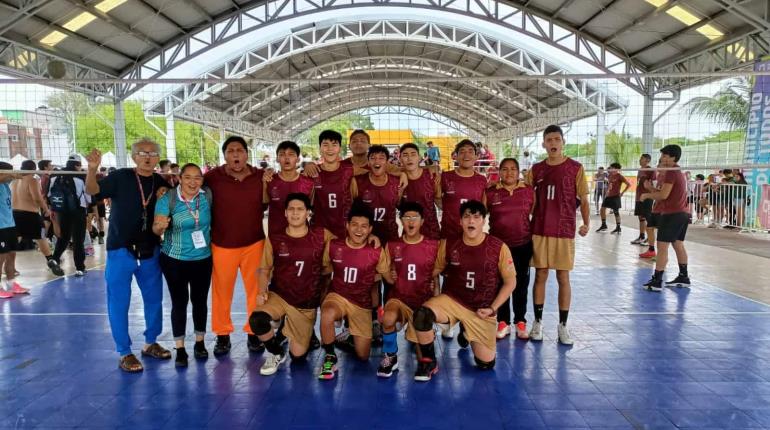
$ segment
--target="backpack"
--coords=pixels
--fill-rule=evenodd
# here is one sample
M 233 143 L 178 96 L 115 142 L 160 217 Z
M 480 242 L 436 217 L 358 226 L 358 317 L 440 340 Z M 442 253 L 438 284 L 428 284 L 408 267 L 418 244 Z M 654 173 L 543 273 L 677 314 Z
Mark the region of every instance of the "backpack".
M 177 187 L 171 187 L 167 192 L 168 197 L 169 201 L 168 202 L 169 216 L 173 216 L 175 206 L 178 200 L 177 195 Z M 207 186 L 202 186 L 201 189 L 208 204 L 209 208 L 213 207 L 213 196 L 211 190 Z
M 72 176 L 61 176 L 54 178 L 56 179 L 50 187 L 49 197 L 50 209 L 55 212 L 73 212 L 80 208 L 80 199 L 76 191 L 76 187 Z

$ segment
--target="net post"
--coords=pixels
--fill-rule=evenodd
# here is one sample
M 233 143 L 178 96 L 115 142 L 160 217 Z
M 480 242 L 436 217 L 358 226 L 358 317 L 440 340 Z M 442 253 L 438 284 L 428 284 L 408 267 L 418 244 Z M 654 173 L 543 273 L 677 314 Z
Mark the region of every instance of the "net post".
M 650 93 L 643 96 L 642 134 L 643 153 L 653 153 L 654 137 L 654 96 Z M 648 84 L 648 88 L 652 87 Z
M 118 168 L 128 167 L 126 145 L 125 114 L 124 108 L 122 100 L 116 99 L 114 102 L 114 139 L 116 162 Z
M 175 123 L 173 109 L 173 104 L 170 96 L 165 99 L 165 110 L 166 134 L 165 138 L 166 154 L 166 158 L 173 162 L 177 162 L 175 139 Z

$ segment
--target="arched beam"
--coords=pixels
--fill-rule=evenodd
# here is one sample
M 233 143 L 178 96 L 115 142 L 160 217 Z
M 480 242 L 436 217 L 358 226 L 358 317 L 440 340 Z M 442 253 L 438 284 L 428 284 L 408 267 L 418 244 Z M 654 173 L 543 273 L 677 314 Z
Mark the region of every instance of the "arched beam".
M 428 110 L 407 106 L 377 106 L 373 107 L 363 108 L 352 112 L 363 116 L 384 115 L 394 115 L 414 117 L 431 121 L 438 123 L 463 135 L 475 135 L 476 133 L 468 129 L 468 127 L 461 123 L 452 119 Z

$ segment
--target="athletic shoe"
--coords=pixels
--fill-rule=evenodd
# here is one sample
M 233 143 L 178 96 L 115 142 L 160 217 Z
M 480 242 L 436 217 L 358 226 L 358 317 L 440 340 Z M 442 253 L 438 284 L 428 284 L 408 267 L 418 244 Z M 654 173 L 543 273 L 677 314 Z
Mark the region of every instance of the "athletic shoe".
M 16 282 L 12 282 L 10 289 L 10 293 L 17 295 L 29 294 L 29 289 L 25 288 L 23 288 L 20 284 Z
M 639 258 L 648 259 L 656 257 L 656 251 L 652 250 L 648 250 L 644 252 L 639 254 Z
M 689 277 L 687 276 L 678 275 L 674 280 L 670 281 L 666 281 L 665 284 L 666 287 L 672 287 L 689 288 L 691 284 L 690 281 Z
M 441 337 L 445 339 L 452 339 L 453 337 L 453 332 L 452 327 L 448 324 L 438 324 L 441 329 Z
M 1 288 L 0 289 L 0 298 L 2 299 L 13 298 L 14 296 L 14 294 Z
M 375 320 L 372 323 L 372 345 L 377 346 L 381 346 L 383 343 L 383 337 L 381 325 L 379 321 Z
M 433 375 L 437 373 L 439 369 L 436 361 L 434 360 L 424 358 L 418 361 L 418 367 L 415 373 L 414 379 L 415 381 L 424 382 L 430 381 Z
M 542 341 L 543 339 L 543 333 L 542 322 L 537 320 L 533 323 L 533 324 L 531 329 L 529 333 L 529 337 L 531 340 L 538 341 Z
M 608 230 L 608 227 L 606 225 L 602 225 L 595 231 L 598 232 L 604 232 Z
M 185 348 L 181 347 L 182 348 L 176 348 L 177 351 L 176 356 L 175 363 L 175 367 L 187 367 L 188 365 L 188 355 Z
M 506 322 L 502 321 L 501 320 L 498 324 L 497 329 L 497 340 L 502 339 L 511 334 L 511 328 Z
M 266 376 L 275 374 L 278 370 L 281 364 L 285 362 L 287 358 L 287 354 L 285 353 L 276 355 L 270 354 L 260 369 L 260 374 Z
M 64 276 L 64 272 L 56 261 L 52 259 L 50 259 L 46 262 L 48 267 L 54 275 L 59 276 Z
M 637 245 L 641 244 L 641 242 L 646 239 L 644 239 L 640 237 L 630 242 L 633 245 Z
M 650 245 L 648 239 L 643 239 L 637 244 L 641 246 L 648 247 Z
M 336 365 L 337 363 L 337 359 L 336 355 L 326 354 L 324 360 L 321 370 L 319 374 L 318 378 L 324 380 L 329 380 L 334 379 L 338 370 Z
M 220 356 L 225 355 L 229 353 L 231 348 L 230 335 L 218 335 L 216 343 L 213 352 L 215 356 Z
M 85 247 L 85 251 L 84 249 L 85 255 L 86 257 L 90 257 L 95 255 L 95 251 L 93 247 L 94 246 L 92 246 Z
M 529 335 L 527 331 L 527 327 L 525 322 L 521 321 L 515 324 L 516 336 L 516 337 L 520 339 L 525 340 L 529 339 Z
M 653 277 L 644 284 L 643 283 L 643 288 L 649 290 L 649 291 L 658 292 L 662 291 L 662 287 L 661 282 L 656 280 L 654 276 Z
M 208 357 L 208 352 L 206 348 L 205 349 L 205 345 L 204 341 L 196 341 L 194 345 L 194 357 L 197 359 L 207 359 Z
M 460 347 L 460 348 L 464 349 L 468 347 L 469 346 L 469 342 L 465 336 L 463 331 L 461 330 L 458 334 L 457 338 L 457 342 Z
M 104 244 L 104 238 L 100 236 L 98 239 L 98 244 Z
M 87 272 L 88 271 L 84 269 L 82 270 L 77 270 L 74 272 L 74 276 L 79 277 L 84 277 Z
M 613 231 L 610 232 L 610 234 L 621 234 L 621 229 L 620 227 L 616 227 Z
M 559 323 L 557 327 L 558 339 L 559 343 L 566 345 L 572 345 L 574 342 L 572 338 L 569 330 L 567 326 L 563 323 Z
M 247 345 L 249 352 L 262 353 L 265 349 L 264 343 L 255 335 L 248 335 Z
M 398 365 L 397 354 L 385 353 L 379 365 L 377 372 L 378 377 L 388 378 L 392 376 L 393 372 L 398 370 Z

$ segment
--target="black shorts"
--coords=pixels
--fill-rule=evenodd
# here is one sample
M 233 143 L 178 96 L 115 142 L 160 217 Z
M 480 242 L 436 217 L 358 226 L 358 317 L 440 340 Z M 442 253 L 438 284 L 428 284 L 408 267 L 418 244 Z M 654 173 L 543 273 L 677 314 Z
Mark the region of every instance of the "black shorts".
M 106 218 L 106 206 L 103 200 L 97 202 L 97 207 L 98 217 L 101 218 Z
M 651 218 L 653 203 L 654 202 L 651 198 L 643 201 L 635 201 L 634 215 L 644 218 L 647 222 Z
M 17 250 L 18 238 L 16 227 L 9 227 L 0 229 L 0 254 L 3 254 L 16 251 Z
M 690 220 L 690 214 L 686 212 L 679 212 L 681 213 L 661 214 L 658 223 L 657 241 L 672 243 L 676 241 L 684 241 Z
M 17 235 L 25 239 L 42 239 L 42 231 L 44 227 L 42 218 L 40 214 L 36 212 L 14 210 L 13 215 L 16 226 Z
M 622 207 L 620 195 L 616 196 L 609 196 L 605 197 L 602 203 L 602 207 L 614 210 L 618 210 Z
M 658 228 L 660 216 L 660 214 L 651 212 L 649 218 L 646 218 L 647 222 L 647 227 L 654 228 Z

